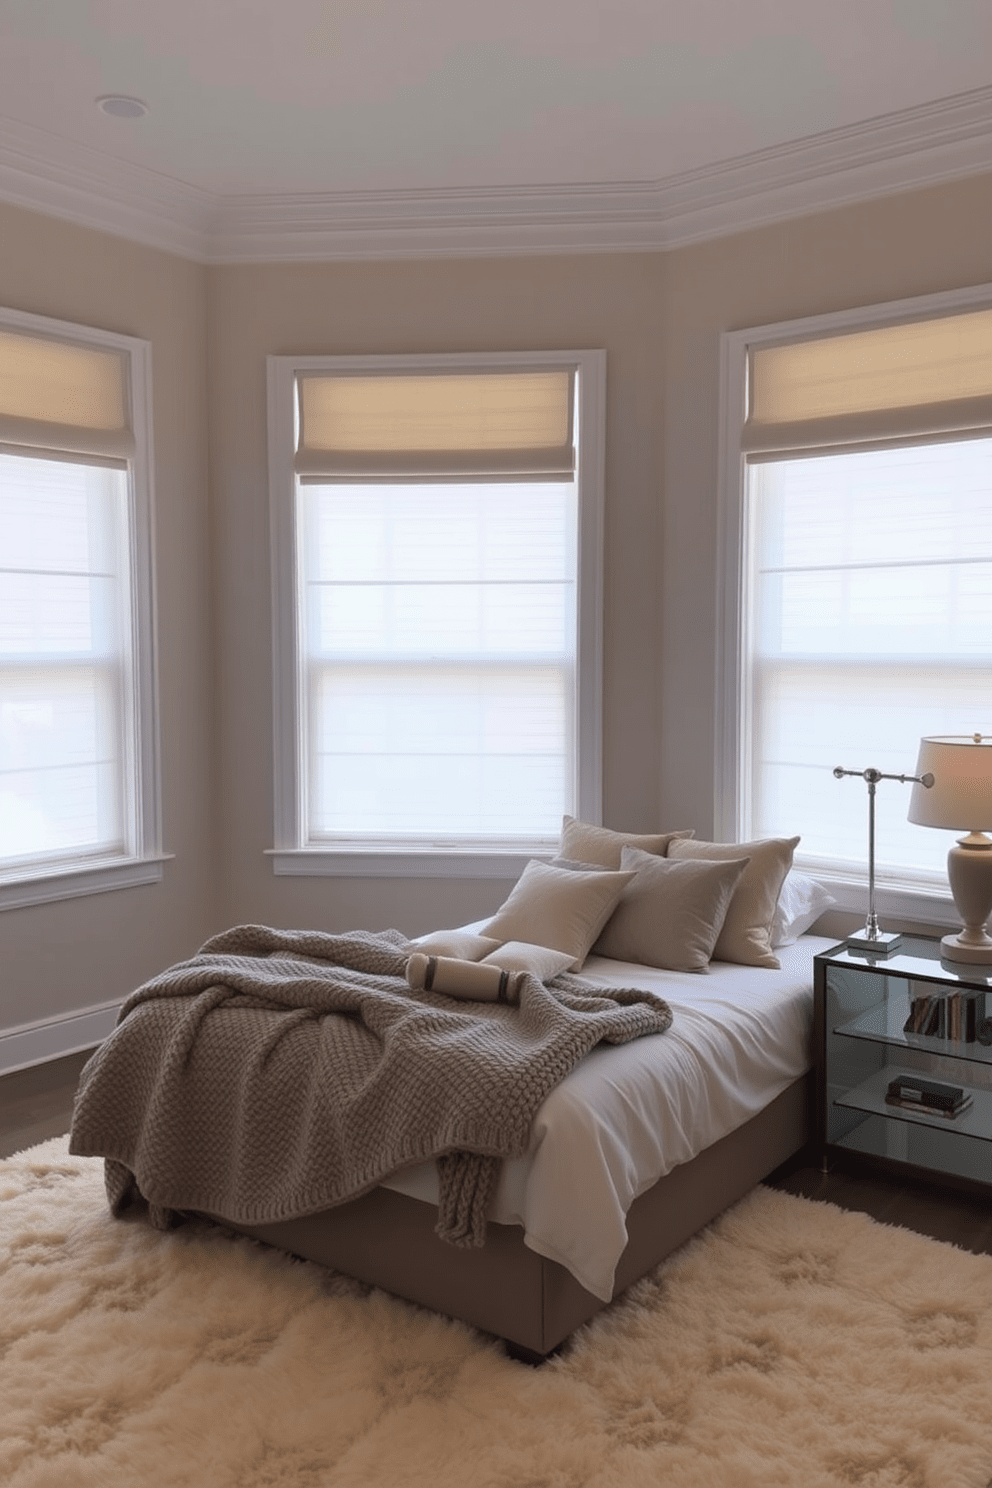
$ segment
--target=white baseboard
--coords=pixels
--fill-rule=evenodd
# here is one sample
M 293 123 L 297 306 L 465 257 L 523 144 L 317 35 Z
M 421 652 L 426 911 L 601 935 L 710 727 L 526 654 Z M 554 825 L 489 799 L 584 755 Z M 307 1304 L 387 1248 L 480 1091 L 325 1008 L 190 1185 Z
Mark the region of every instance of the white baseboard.
M 104 1040 L 114 1028 L 123 1000 L 119 1000 L 7 1029 L 0 1029 L 0 1076 L 92 1048 Z

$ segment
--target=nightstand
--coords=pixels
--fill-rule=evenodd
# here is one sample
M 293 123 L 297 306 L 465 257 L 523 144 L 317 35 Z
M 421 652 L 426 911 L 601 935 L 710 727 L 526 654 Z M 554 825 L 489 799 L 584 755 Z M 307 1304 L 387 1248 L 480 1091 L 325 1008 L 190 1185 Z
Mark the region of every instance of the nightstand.
M 814 958 L 814 1051 L 816 1086 L 816 1133 L 825 1171 L 839 1164 L 935 1178 L 967 1190 L 992 1189 L 992 1043 L 985 1043 L 992 1025 L 982 1026 L 982 1019 L 992 1018 L 992 968 L 941 961 L 939 939 L 906 937 L 897 953 L 884 958 L 838 946 Z M 903 1074 L 963 1087 L 972 1102 L 955 1117 L 886 1102 L 890 1081 Z

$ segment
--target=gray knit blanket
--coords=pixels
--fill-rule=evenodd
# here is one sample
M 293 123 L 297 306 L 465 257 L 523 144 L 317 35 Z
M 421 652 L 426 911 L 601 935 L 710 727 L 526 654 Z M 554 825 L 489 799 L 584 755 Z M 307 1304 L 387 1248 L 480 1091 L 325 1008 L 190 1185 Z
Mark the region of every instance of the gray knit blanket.
M 152 1222 L 165 1228 L 187 1211 L 204 1212 L 237 1223 L 254 1225 L 312 1214 L 359 1196 L 401 1167 L 435 1158 L 441 1188 L 437 1234 L 455 1245 L 483 1245 L 486 1209 L 503 1160 L 526 1152 L 533 1118 L 546 1096 L 592 1047 L 666 1031 L 673 1017 L 666 1002 L 645 990 L 601 988 L 566 974 L 545 985 L 529 975 L 522 983 L 519 1007 L 465 1002 L 408 987 L 403 973 L 414 946 L 397 931 L 335 935 L 243 926 L 209 940 L 197 955 L 145 983 L 125 1001 L 115 1030 L 84 1067 L 73 1113 L 70 1152 L 104 1157 L 108 1199 L 115 1215 L 136 1200 L 148 1203 Z

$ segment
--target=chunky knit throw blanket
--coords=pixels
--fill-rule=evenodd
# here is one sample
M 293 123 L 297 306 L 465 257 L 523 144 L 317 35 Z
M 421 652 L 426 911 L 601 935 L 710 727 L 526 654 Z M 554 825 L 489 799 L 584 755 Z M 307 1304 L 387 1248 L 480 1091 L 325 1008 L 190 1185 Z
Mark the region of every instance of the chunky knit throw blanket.
M 307 1215 L 355 1198 L 399 1168 L 435 1157 L 440 1175 L 439 1236 L 458 1246 L 484 1243 L 486 1209 L 502 1159 L 526 1152 L 534 1114 L 546 1096 L 596 1043 L 620 1043 L 669 1028 L 672 1015 L 665 1001 L 646 991 L 595 987 L 567 974 L 546 986 L 529 975 L 523 981 L 519 1007 L 458 1002 L 439 993 L 410 990 L 403 975 L 413 945 L 397 931 L 335 935 L 244 926 L 214 937 L 195 956 L 146 983 L 126 1000 L 115 1030 L 84 1067 L 74 1109 L 70 1152 L 105 1158 L 106 1187 L 114 1214 L 136 1199 L 148 1202 L 152 1222 L 164 1228 L 188 1210 L 251 1225 Z

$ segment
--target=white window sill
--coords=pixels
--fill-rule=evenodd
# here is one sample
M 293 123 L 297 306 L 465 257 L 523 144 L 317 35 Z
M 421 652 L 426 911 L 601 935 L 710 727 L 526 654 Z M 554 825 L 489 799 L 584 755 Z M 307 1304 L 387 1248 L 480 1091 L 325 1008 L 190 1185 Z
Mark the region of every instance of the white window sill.
M 160 854 L 129 860 L 99 860 L 91 864 L 42 869 L 16 877 L 12 874 L 0 875 L 0 911 L 20 908 L 98 893 L 107 892 L 160 881 L 163 875 L 163 864 L 171 858 L 172 854 Z
M 375 850 L 338 848 L 332 849 L 267 849 L 275 876 L 377 878 L 426 877 L 460 879 L 475 878 L 516 880 L 530 859 L 537 857 L 547 861 L 555 855 L 558 847 L 545 844 L 532 849 L 521 848 L 510 851 L 458 851 L 440 847 L 433 850 L 400 850 L 393 848 Z
M 885 930 L 886 919 L 919 924 L 923 926 L 960 927 L 961 920 L 946 882 L 944 887 L 876 878 L 875 891 L 875 910 Z M 857 914 L 863 921 L 868 916 L 868 887 L 866 878 L 797 863 L 799 870 L 808 873 L 824 886 L 837 901 L 830 911 Z

